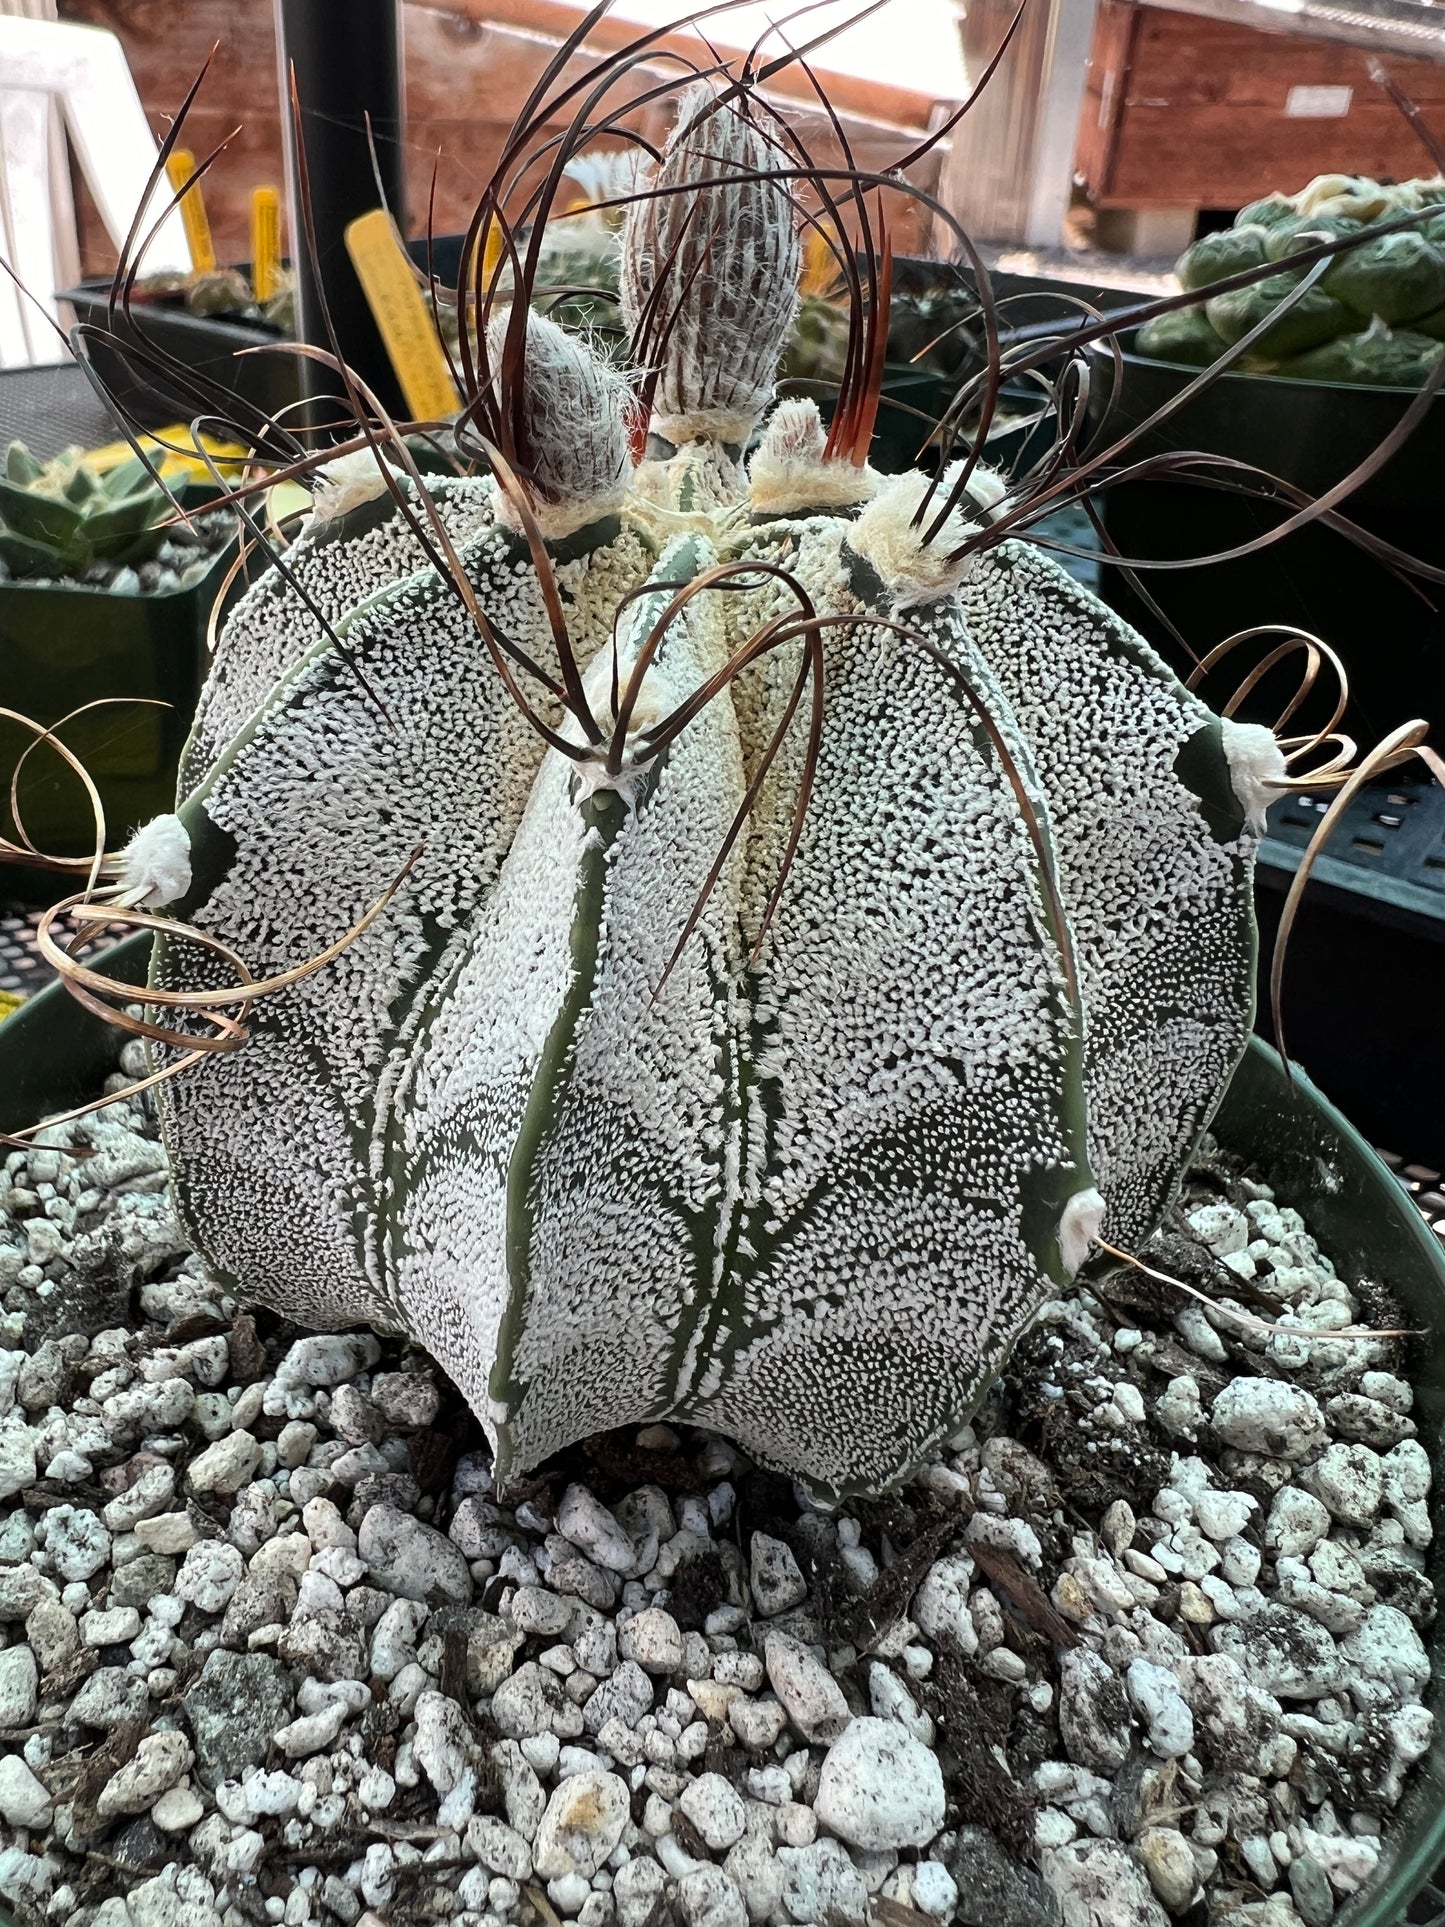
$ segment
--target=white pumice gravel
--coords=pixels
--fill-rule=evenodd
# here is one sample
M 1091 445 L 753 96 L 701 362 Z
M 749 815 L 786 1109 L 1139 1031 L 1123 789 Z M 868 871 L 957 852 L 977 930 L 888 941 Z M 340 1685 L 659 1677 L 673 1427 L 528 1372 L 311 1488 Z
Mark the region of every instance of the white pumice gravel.
M 1046 1306 L 977 1416 L 904 1494 L 823 1514 L 717 1437 L 657 1424 L 574 1453 L 512 1494 L 497 1493 L 477 1426 L 426 1356 L 371 1333 L 304 1334 L 242 1308 L 210 1281 L 173 1224 L 152 1124 L 141 1105 L 120 1103 L 3 1164 L 0 1218 L 0 1894 L 25 1927 L 552 1927 L 1074 1926 L 1323 1927 L 1375 1874 L 1412 1769 L 1428 1748 L 1429 1470 L 1395 1340 L 1341 1341 L 1340 1325 L 1401 1323 L 1379 1286 L 1336 1276 L 1297 1215 L 1209 1151 L 1156 1255 L 1288 1332 L 1264 1333 L 1125 1272 Z

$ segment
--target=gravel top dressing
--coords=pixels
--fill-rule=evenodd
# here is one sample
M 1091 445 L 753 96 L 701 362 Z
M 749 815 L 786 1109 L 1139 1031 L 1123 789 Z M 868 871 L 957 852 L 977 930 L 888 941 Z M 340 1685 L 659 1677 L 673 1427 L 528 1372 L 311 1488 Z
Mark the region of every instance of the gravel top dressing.
M 171 594 L 192 587 L 205 578 L 216 558 L 234 539 L 236 524 L 231 511 L 218 510 L 187 523 L 175 523 L 154 557 L 137 565 L 96 562 L 79 575 L 59 577 L 32 576 L 12 577 L 0 558 L 0 584 L 11 582 L 22 588 L 92 589 L 127 595 Z
M 1413 1422 L 1401 1340 L 1335 1335 L 1404 1322 L 1378 1286 L 1338 1278 L 1297 1214 L 1211 1149 L 1150 1260 L 1236 1311 L 1210 1309 L 1133 1270 L 1047 1306 L 972 1426 L 903 1494 L 824 1515 L 721 1439 L 659 1425 L 595 1440 L 500 1499 L 475 1420 L 425 1355 L 369 1334 L 306 1335 L 215 1290 L 175 1224 L 152 1118 L 139 1099 L 52 1131 L 0 1175 L 0 1884 L 20 1920 L 76 1927 L 406 1927 L 425 1922 L 643 1927 L 876 1922 L 885 1927 L 1166 1927 L 1322 1927 L 1372 1877 L 1411 1767 L 1427 1748 L 1429 1466 Z

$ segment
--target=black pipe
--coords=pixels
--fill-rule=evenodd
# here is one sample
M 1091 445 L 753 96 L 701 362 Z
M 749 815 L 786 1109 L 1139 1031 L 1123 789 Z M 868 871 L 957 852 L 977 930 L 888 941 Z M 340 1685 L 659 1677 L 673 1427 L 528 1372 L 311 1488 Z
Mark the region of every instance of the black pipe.
M 382 204 L 390 208 L 405 233 L 404 94 L 399 0 L 274 0 L 288 194 L 290 249 L 297 276 L 299 337 L 324 349 L 331 346 L 325 319 L 328 312 L 345 360 L 374 390 L 391 413 L 405 412 L 391 363 L 346 250 L 345 229 L 352 220 Z M 302 213 L 292 103 L 293 74 L 316 242 L 318 276 L 310 259 Z M 342 385 L 323 366 L 303 359 L 308 394 L 339 394 Z

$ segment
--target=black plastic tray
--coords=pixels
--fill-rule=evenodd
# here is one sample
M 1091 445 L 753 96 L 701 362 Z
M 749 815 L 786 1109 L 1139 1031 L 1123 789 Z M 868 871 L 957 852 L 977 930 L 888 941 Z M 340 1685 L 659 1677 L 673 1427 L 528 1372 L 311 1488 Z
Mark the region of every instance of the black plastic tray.
M 1340 535 L 1310 524 L 1249 557 L 1202 567 L 1141 570 L 1144 586 L 1199 655 L 1233 633 L 1263 623 L 1299 624 L 1337 648 L 1349 673 L 1353 704 L 1347 726 L 1366 745 L 1415 716 L 1427 719 L 1438 742 L 1445 733 L 1445 615 L 1440 588 L 1425 583 L 1423 596 Z M 1415 396 L 1408 391 L 1320 384 L 1260 375 L 1226 374 L 1128 452 L 1131 460 L 1168 450 L 1217 453 L 1266 470 L 1317 497 L 1361 463 L 1397 424 Z M 1108 489 L 1102 515 L 1110 538 L 1123 554 L 1157 562 L 1225 551 L 1278 526 L 1287 510 L 1194 484 L 1152 480 Z M 1341 512 L 1413 556 L 1445 569 L 1445 519 L 1440 512 L 1440 476 L 1445 463 L 1445 398 L 1436 397 L 1421 425 L 1380 471 L 1340 505 Z M 1122 385 L 1107 421 L 1112 435 L 1136 425 L 1179 394 L 1199 371 L 1125 354 Z M 1183 673 L 1189 660 L 1114 568 L 1105 568 L 1105 596 Z M 1090 399 L 1098 425 L 1108 385 L 1102 365 Z M 1270 720 L 1270 700 L 1262 690 L 1256 716 Z

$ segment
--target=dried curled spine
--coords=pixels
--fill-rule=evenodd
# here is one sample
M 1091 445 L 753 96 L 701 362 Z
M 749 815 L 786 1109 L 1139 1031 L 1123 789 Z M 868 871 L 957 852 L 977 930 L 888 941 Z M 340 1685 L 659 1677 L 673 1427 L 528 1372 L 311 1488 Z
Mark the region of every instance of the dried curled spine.
M 682 94 L 676 122 L 659 165 L 630 209 L 624 230 L 620 286 L 622 312 L 642 364 L 659 368 L 652 427 L 674 447 L 701 438 L 741 447 L 772 396 L 776 372 L 796 308 L 800 250 L 791 199 L 776 181 L 739 179 L 750 172 L 778 170 L 783 163 L 778 144 L 732 103 L 723 103 L 704 83 Z
M 781 401 L 766 422 L 761 439 L 748 464 L 750 507 L 757 513 L 784 515 L 808 509 L 853 507 L 869 500 L 879 487 L 877 472 L 842 459 L 824 459 L 826 435 L 815 401 L 806 397 Z
M 618 510 L 625 498 L 632 471 L 628 426 L 635 399 L 626 377 L 602 361 L 582 340 L 532 311 L 527 317 L 523 419 L 517 453 L 531 497 L 530 506 L 545 538 L 557 540 Z M 493 366 L 501 366 L 509 314 L 495 314 L 488 328 L 488 350 Z M 519 519 L 505 489 L 498 489 L 499 517 L 517 527 Z

